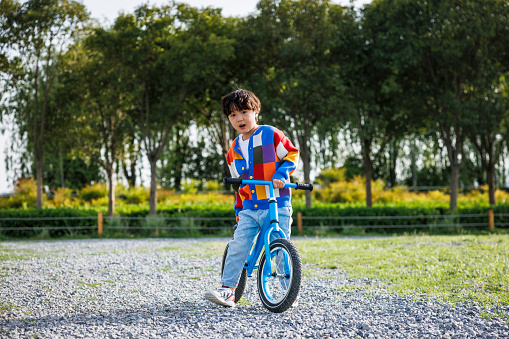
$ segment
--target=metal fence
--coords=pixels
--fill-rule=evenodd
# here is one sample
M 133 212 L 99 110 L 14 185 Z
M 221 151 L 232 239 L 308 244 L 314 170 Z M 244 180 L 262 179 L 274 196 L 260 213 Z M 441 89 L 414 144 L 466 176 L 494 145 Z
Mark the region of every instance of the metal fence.
M 29 218 L 0 218 L 0 233 L 4 235 L 16 231 L 51 231 L 56 232 L 60 231 L 72 233 L 78 230 L 88 230 L 90 234 L 96 232 L 100 236 L 106 231 L 161 231 L 180 232 L 192 230 L 197 231 L 205 231 L 209 233 L 232 230 L 234 219 L 230 217 L 212 217 L 208 218 L 196 217 L 108 217 L 99 213 L 96 217 L 59 217 Z M 509 213 L 494 213 L 490 210 L 489 213 L 449 215 L 417 215 L 395 216 L 304 216 L 298 212 L 292 226 L 300 231 L 317 229 L 335 231 L 354 228 L 369 230 L 392 229 L 409 229 L 461 227 L 471 228 L 476 227 L 486 227 L 490 229 L 509 226 Z M 38 225 L 34 226 L 27 226 L 31 221 Z M 25 226 L 15 226 L 17 222 Z M 64 222 L 66 225 L 57 225 Z
M 315 216 L 309 217 L 302 217 L 303 220 L 312 220 L 316 221 L 323 220 L 335 220 L 342 223 L 338 225 L 304 225 L 303 228 L 309 228 L 324 227 L 333 229 L 338 228 L 342 228 L 349 225 L 348 224 L 352 225 L 352 221 L 367 221 L 390 220 L 421 220 L 425 219 L 430 220 L 425 223 L 385 224 L 360 224 L 355 223 L 355 227 L 367 229 L 387 228 L 391 229 L 404 228 L 456 227 L 458 226 L 465 227 L 490 227 L 489 213 L 484 214 L 474 214 L 452 215 L 422 215 L 400 216 L 346 216 L 342 217 L 338 216 L 326 217 Z M 464 220 L 471 218 L 484 218 L 486 222 L 470 222 Z M 509 214 L 498 213 L 494 213 L 492 217 L 507 217 Z M 497 222 L 497 226 L 508 226 L 509 223 Z

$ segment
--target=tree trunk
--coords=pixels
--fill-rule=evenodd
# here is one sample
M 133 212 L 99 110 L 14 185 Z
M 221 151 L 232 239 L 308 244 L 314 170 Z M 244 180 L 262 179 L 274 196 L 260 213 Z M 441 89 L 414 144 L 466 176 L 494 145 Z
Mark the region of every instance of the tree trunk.
M 450 210 L 453 211 L 457 209 L 458 194 L 459 184 L 459 176 L 460 166 L 459 166 L 455 163 L 451 163 L 451 182 L 450 189 L 451 187 L 450 198 Z
M 36 205 L 37 209 L 42 209 L 43 205 L 43 168 L 42 149 L 40 149 L 36 145 L 35 163 L 36 161 Z
M 59 144 L 59 161 L 60 173 L 60 177 L 61 187 L 64 188 L 65 186 L 65 180 L 64 171 L 63 160 L 62 147 L 60 142 Z
M 445 128 L 441 134 L 445 145 L 447 149 L 447 155 L 449 160 L 450 166 L 450 178 L 451 182 L 450 187 L 451 190 L 450 195 L 450 210 L 453 211 L 457 209 L 458 194 L 459 184 L 459 173 L 461 169 L 465 162 L 465 156 L 463 147 L 464 143 L 464 138 L 463 131 L 458 128 L 455 132 L 456 139 L 454 143 L 450 129 Z M 461 161 L 459 158 L 461 155 Z
M 113 216 L 115 212 L 115 187 L 113 177 L 113 165 L 109 165 L 107 169 L 108 187 L 108 216 Z
M 303 136 L 297 137 L 299 143 L 300 149 L 300 157 L 303 163 L 304 179 L 305 183 L 310 183 L 310 154 L 309 147 L 307 143 L 308 139 L 306 136 L 306 129 Z M 309 208 L 312 206 L 312 198 L 311 191 L 305 191 L 305 195 L 306 207 Z
M 157 211 L 157 182 L 156 184 L 157 173 L 156 162 L 156 160 L 149 161 L 150 163 L 151 178 L 150 181 L 150 188 L 149 203 L 150 207 L 149 214 L 152 215 L 156 215 Z
M 503 154 L 500 158 L 499 162 L 501 159 L 501 163 L 499 167 L 499 178 L 501 179 L 498 181 L 502 183 L 498 185 L 504 187 L 506 184 L 507 179 L 506 174 L 505 168 L 506 164 L 504 155 Z
M 489 191 L 489 203 L 490 205 L 494 205 L 496 204 L 495 193 L 495 165 L 490 155 L 490 160 L 489 162 L 486 170 L 487 174 L 487 179 Z
M 134 188 L 136 185 L 136 160 L 134 157 L 130 157 L 130 163 L 128 166 L 125 161 L 122 161 L 122 167 L 124 175 L 128 183 L 129 188 Z
M 183 133 L 182 129 L 178 129 L 176 135 L 175 150 L 174 152 L 176 160 L 174 163 L 174 187 L 177 192 L 180 192 L 182 183 L 183 174 L 184 152 L 184 146 L 182 145 Z
M 305 150 L 306 156 L 305 155 L 306 159 L 304 162 L 304 155 L 302 156 L 304 169 L 304 179 L 305 183 L 310 183 L 310 173 L 309 152 L 307 148 L 308 147 L 303 147 L 307 150 Z M 308 208 L 312 207 L 312 200 L 311 191 L 305 191 L 305 195 L 306 207 Z
M 397 160 L 399 153 L 398 151 L 399 145 L 396 139 L 391 142 L 391 146 L 389 150 L 389 175 L 390 187 L 394 187 L 396 184 L 396 166 Z
M 365 177 L 366 195 L 366 206 L 368 207 L 372 207 L 372 187 L 371 189 L 372 173 L 371 166 L 366 166 L 365 164 L 365 173 L 366 179 Z
M 366 201 L 366 207 L 372 207 L 372 190 L 371 186 L 372 176 L 372 161 L 370 157 L 370 140 L 363 140 L 362 145 L 363 163 L 365 174 Z
M 416 192 L 417 190 L 417 178 L 416 159 L 417 148 L 415 138 L 415 136 L 413 140 L 412 139 L 411 153 L 411 157 L 412 177 L 412 181 L 413 191 Z
M 33 122 L 33 139 L 34 157 L 36 168 L 36 209 L 42 209 L 43 203 L 43 161 L 42 138 L 39 137 L 38 132 L 38 128 L 39 98 L 38 96 L 39 92 L 38 88 L 39 80 L 39 56 L 38 54 L 37 59 L 36 69 L 34 74 L 35 92 L 34 99 Z

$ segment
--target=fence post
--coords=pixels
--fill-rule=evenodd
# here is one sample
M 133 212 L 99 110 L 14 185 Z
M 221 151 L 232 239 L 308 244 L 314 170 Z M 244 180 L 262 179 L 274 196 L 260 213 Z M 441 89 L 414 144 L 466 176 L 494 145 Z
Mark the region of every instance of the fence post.
M 491 208 L 488 212 L 489 216 L 489 229 L 490 231 L 494 231 L 494 213 L 492 209 Z
M 302 214 L 303 213 L 299 212 L 297 214 L 297 221 L 298 231 L 300 235 L 303 235 L 303 227 L 302 218 Z
M 100 212 L 98 214 L 98 234 L 99 238 L 102 238 L 103 234 L 103 214 L 104 213 Z

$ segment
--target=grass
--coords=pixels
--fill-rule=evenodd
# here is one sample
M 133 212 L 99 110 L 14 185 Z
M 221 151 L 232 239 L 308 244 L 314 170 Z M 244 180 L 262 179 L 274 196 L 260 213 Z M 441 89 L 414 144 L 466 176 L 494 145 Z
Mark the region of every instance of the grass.
M 100 283 L 88 283 L 80 281 L 76 281 L 79 285 L 83 287 L 98 288 L 103 285 Z
M 208 242 L 203 242 L 193 243 L 190 251 L 182 251 L 182 249 L 177 247 L 167 247 L 156 249 L 157 252 L 176 251 L 180 252 L 183 257 L 190 258 L 195 258 L 202 257 L 207 258 L 215 256 L 222 255 L 226 246 L 227 242 L 206 241 Z
M 18 309 L 20 307 L 15 306 L 11 303 L 7 301 L 4 301 L 0 300 L 0 311 L 1 313 L 5 313 L 6 312 L 14 309 Z
M 377 280 L 378 284 L 367 286 L 358 286 L 354 288 L 380 288 L 389 293 L 412 296 L 414 298 L 428 298 L 452 304 L 466 301 L 485 306 L 509 305 L 509 234 L 463 234 L 462 235 L 438 236 L 421 235 L 374 238 L 311 238 L 294 240 L 306 265 L 304 278 L 314 276 L 315 268 L 328 269 L 332 278 L 338 273 L 345 274 L 347 279 L 356 279 L 365 278 Z M 134 251 L 166 253 L 174 253 L 195 258 L 202 257 L 221 257 L 227 242 L 220 241 L 203 241 L 190 244 L 184 251 L 180 246 L 170 246 L 154 249 L 142 248 Z M 0 245 L 0 262 L 10 260 L 26 260 L 42 254 L 27 250 L 13 250 Z M 113 280 L 100 283 L 75 282 L 81 287 L 96 289 L 105 284 L 114 284 Z M 509 320 L 509 314 L 487 313 L 483 317 L 505 318 Z M 0 308 L 7 309 L 14 307 L 8 303 L 1 303 Z M 160 269 L 172 271 L 173 267 L 167 266 Z M 7 270 L 2 269 L 0 275 L 8 275 Z M 201 267 L 189 267 L 190 271 Z M 200 277 L 186 277 L 191 280 Z M 127 291 L 133 293 L 137 291 Z
M 424 296 L 451 303 L 469 301 L 485 306 L 509 304 L 509 235 L 491 235 L 481 236 L 465 235 L 461 236 L 408 236 L 372 239 L 329 239 L 301 240 L 296 242 L 304 262 L 328 269 L 338 268 L 346 272 L 348 278 L 365 278 L 376 279 L 386 284 L 388 291 L 403 295 Z
M 468 301 L 485 306 L 502 305 L 509 305 L 509 235 L 503 234 L 466 235 L 434 236 L 423 235 L 375 238 L 364 238 L 308 239 L 295 241 L 304 262 L 320 268 L 345 271 L 348 279 L 366 278 L 379 280 L 389 293 L 431 298 L 452 304 Z M 200 257 L 221 256 L 226 244 L 221 242 L 193 243 L 194 253 L 188 253 L 192 257 Z M 304 273 L 308 276 L 313 275 L 313 268 L 306 268 Z
M 35 251 L 23 249 L 13 249 L 0 245 L 0 262 L 2 262 L 12 260 L 28 260 L 34 257 L 35 257 Z

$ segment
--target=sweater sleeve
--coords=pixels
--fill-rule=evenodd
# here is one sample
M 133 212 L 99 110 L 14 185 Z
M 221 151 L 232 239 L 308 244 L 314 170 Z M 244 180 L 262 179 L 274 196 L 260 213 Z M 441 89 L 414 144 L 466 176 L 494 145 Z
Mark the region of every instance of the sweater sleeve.
M 274 136 L 274 144 L 275 150 L 277 157 L 280 161 L 280 165 L 274 174 L 272 179 L 278 179 L 284 181 L 289 181 L 290 174 L 293 174 L 297 167 L 299 156 L 299 151 L 286 137 L 279 129 L 275 129 Z
M 238 191 L 238 189 L 235 193 L 235 203 L 234 207 L 235 211 L 235 215 L 238 216 L 240 211 L 242 211 L 243 207 L 243 205 L 242 200 Z
M 226 157 L 227 164 L 232 178 L 238 178 L 238 174 L 235 169 L 235 165 L 234 163 L 235 159 L 234 150 L 233 151 L 234 147 L 235 142 L 234 142 L 231 147 Z M 234 188 L 235 194 L 235 200 L 234 207 L 236 216 L 238 216 L 239 212 L 243 209 L 243 205 L 242 200 L 239 193 L 239 185 L 232 185 L 233 190 Z

